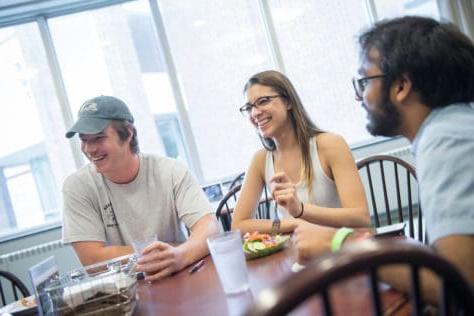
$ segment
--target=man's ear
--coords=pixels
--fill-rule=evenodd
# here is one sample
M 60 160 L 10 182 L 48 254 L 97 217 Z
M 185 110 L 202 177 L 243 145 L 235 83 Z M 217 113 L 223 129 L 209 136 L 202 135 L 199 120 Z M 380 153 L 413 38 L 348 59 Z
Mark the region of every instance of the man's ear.
M 128 140 L 132 141 L 131 140 L 133 136 L 133 128 L 129 126 L 127 126 L 127 128 L 129 132 Z
M 402 103 L 408 98 L 412 91 L 412 82 L 408 75 L 406 74 L 402 74 L 402 76 L 394 81 L 391 88 L 391 94 L 394 100 L 399 103 Z

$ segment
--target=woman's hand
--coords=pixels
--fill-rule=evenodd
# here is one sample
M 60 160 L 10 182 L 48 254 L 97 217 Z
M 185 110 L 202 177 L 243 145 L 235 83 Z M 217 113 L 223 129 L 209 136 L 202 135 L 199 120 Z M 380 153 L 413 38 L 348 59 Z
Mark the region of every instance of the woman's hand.
M 283 172 L 279 172 L 270 178 L 270 183 L 271 193 L 273 198 L 277 204 L 283 206 L 293 217 L 298 216 L 301 212 L 301 203 L 298 198 L 296 188 L 296 184 L 292 183 L 288 176 Z

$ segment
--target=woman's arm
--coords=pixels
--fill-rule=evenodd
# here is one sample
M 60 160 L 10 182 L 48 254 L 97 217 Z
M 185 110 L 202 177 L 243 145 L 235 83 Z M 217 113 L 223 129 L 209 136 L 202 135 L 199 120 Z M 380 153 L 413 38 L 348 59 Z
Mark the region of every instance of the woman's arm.
M 332 178 L 334 180 L 341 204 L 341 208 L 328 208 L 312 205 L 307 206 L 308 212 L 301 217 L 311 222 L 329 226 L 337 226 L 362 227 L 370 225 L 370 220 L 365 192 L 353 157 L 350 148 L 342 137 L 338 135 L 329 133 L 325 133 L 319 135 L 318 142 L 318 147 L 321 153 L 322 159 L 329 167 Z
M 238 200 L 234 210 L 232 221 L 232 229 L 239 229 L 242 233 L 256 231 L 268 233 L 272 232 L 272 220 L 256 219 L 252 218 L 255 210 L 260 200 L 265 181 L 264 181 L 266 150 L 259 150 L 254 156 L 246 174 Z M 281 220 L 280 228 L 279 232 L 292 232 L 295 226 L 295 222 L 291 219 L 289 220 Z
M 349 148 L 343 138 L 337 135 L 329 133 L 324 133 L 317 136 L 318 151 L 320 156 L 321 165 L 326 175 L 334 180 L 341 204 L 341 208 L 335 208 L 323 207 L 315 204 L 307 203 L 302 204 L 298 199 L 295 186 L 287 176 L 283 173 L 278 173 L 271 179 L 272 185 L 272 194 L 279 204 L 285 207 L 291 215 L 319 225 L 338 227 L 346 226 L 351 227 L 365 227 L 369 225 L 370 221 L 367 202 L 364 190 L 356 165 Z M 313 190 L 318 190 L 318 188 L 313 188 Z

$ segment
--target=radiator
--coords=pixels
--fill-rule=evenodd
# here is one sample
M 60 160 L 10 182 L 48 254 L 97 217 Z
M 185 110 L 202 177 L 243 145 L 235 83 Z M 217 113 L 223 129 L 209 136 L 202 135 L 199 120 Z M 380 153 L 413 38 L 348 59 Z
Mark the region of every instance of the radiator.
M 53 241 L 1 255 L 0 258 L 0 269 L 10 271 L 20 278 L 29 289 L 31 293 L 33 293 L 28 273 L 28 269 L 32 266 L 49 257 L 54 256 L 59 269 L 62 272 L 66 272 L 81 266 L 74 251 L 70 245 L 64 245 L 60 239 Z
M 372 177 L 375 190 L 375 200 L 380 211 L 384 206 L 384 197 L 382 189 L 382 184 L 380 180 L 380 171 L 376 168 L 371 168 Z M 380 154 L 394 156 L 404 160 L 415 167 L 415 159 L 411 151 L 411 146 L 404 146 L 390 151 L 377 153 Z M 405 173 L 399 170 L 399 180 L 402 187 L 401 194 L 402 198 L 401 202 L 404 212 L 407 211 L 408 201 L 406 198 L 406 193 L 407 183 Z M 367 175 L 365 171 L 360 172 L 362 182 L 365 188 L 367 200 L 369 203 L 369 210 L 371 217 L 373 214 L 372 206 Z M 394 170 L 391 164 L 387 164 L 384 169 L 388 188 L 394 187 L 395 178 L 393 174 Z M 396 207 L 396 200 L 395 202 L 396 195 L 388 193 L 388 198 L 392 207 Z M 418 193 L 416 189 L 414 195 L 412 198 L 415 205 L 419 204 Z M 416 181 L 412 179 L 411 184 L 413 188 L 417 187 Z M 384 215 L 380 221 L 385 221 Z M 417 207 L 415 207 L 416 217 L 417 215 Z M 395 208 L 391 212 L 392 213 L 396 212 Z M 398 216 L 394 217 L 398 219 Z
M 61 239 L 54 241 L 31 247 L 17 251 L 13 252 L 0 256 L 0 265 L 4 266 L 8 264 L 16 262 L 23 259 L 44 254 L 49 253 L 56 249 L 62 248 L 63 246 Z
M 406 147 L 402 147 L 395 150 L 389 151 L 382 154 L 384 154 L 394 156 L 398 158 L 400 158 L 408 162 L 414 166 L 415 166 L 415 159 L 411 151 L 411 146 L 404 146 Z

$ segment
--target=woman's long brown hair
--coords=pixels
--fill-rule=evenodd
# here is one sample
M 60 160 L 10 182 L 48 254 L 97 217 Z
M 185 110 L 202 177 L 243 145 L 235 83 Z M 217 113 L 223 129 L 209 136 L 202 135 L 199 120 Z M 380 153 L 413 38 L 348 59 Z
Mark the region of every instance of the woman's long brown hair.
M 252 86 L 256 84 L 272 88 L 277 94 L 286 99 L 291 106 L 289 111 L 290 117 L 302 155 L 303 168 L 302 172 L 309 194 L 311 195 L 314 174 L 311 161 L 310 150 L 310 140 L 316 135 L 325 131 L 317 127 L 309 117 L 294 87 L 287 77 L 278 71 L 270 70 L 255 74 L 249 79 L 244 88 L 244 94 Z M 262 144 L 267 150 L 272 151 L 276 149 L 276 145 L 272 139 L 263 137 L 259 134 Z

